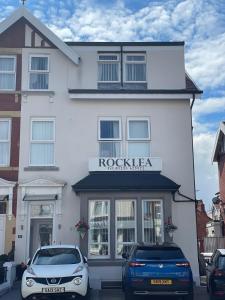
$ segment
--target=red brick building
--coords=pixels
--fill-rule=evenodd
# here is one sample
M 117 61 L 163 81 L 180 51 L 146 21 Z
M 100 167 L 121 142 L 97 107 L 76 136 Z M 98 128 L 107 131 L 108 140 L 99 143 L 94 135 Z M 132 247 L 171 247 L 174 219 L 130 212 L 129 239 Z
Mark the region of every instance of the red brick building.
M 0 32 L 0 254 L 7 254 L 13 250 L 15 246 L 15 239 L 17 196 L 18 169 L 19 165 L 20 122 L 21 100 L 21 79 L 22 57 L 22 23 L 20 22 L 7 30 L 1 29 Z
M 216 141 L 213 154 L 213 162 L 217 162 L 218 164 L 219 187 L 219 191 L 218 198 L 220 201 L 221 215 L 224 221 L 225 221 L 225 121 L 222 121 L 220 125 L 219 129 L 217 133 Z
M 204 252 L 204 239 L 207 235 L 207 232 L 206 225 L 211 219 L 207 214 L 205 210 L 205 206 L 202 200 L 198 200 L 197 203 L 197 232 L 198 238 L 199 250 L 200 252 Z

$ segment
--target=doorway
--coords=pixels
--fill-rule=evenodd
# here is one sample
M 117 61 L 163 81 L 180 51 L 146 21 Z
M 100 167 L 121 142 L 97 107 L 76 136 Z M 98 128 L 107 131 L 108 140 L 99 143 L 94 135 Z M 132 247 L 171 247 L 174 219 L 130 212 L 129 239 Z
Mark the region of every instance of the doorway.
M 53 223 L 53 219 L 31 219 L 30 228 L 30 245 L 29 254 L 30 258 L 32 258 L 35 252 L 40 246 L 44 246 L 51 245 L 52 243 Z

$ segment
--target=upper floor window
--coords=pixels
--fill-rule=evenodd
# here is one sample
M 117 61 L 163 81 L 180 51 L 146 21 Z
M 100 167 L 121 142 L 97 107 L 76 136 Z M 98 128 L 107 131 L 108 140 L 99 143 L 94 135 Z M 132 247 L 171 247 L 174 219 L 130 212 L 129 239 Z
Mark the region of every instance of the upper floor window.
M 107 119 L 109 118 L 99 119 L 99 137 L 98 135 L 99 140 L 100 154 L 99 152 L 100 157 L 119 157 L 121 154 L 121 120 L 118 118 L 113 118 Z
M 16 78 L 16 57 L 14 56 L 0 56 L 0 90 L 15 90 Z
M 119 80 L 119 55 L 115 54 L 102 54 L 98 56 L 98 81 L 101 82 L 118 82 Z
M 53 166 L 55 161 L 54 155 L 55 141 L 55 120 L 53 119 L 46 119 L 42 118 L 44 119 L 33 119 L 31 122 L 31 135 L 30 158 L 30 165 L 35 166 Z
M 128 82 L 146 82 L 146 57 L 145 55 L 137 54 L 126 54 L 125 59 L 125 81 Z
M 150 154 L 150 130 L 149 119 L 147 118 L 129 118 L 127 122 L 127 129 L 128 149 L 128 156 L 131 157 L 148 157 Z
M 9 166 L 10 164 L 10 150 L 11 132 L 11 120 L 9 119 L 0 119 L 0 166 Z
M 39 56 L 31 56 L 30 59 L 30 63 L 29 67 L 30 77 L 29 87 L 30 89 L 39 90 L 47 90 L 49 87 L 49 57 L 47 56 L 37 55 Z

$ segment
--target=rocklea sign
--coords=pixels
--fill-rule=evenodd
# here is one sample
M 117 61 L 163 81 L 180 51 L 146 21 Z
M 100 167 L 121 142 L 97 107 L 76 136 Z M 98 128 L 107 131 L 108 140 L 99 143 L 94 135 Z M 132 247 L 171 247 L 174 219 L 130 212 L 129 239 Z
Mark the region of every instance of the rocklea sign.
M 130 158 L 124 158 L 120 157 L 116 158 L 108 157 L 104 158 L 102 157 L 100 158 L 91 158 L 89 161 L 89 170 L 90 172 L 97 171 L 161 171 L 162 169 L 162 162 L 161 158 L 148 157 Z

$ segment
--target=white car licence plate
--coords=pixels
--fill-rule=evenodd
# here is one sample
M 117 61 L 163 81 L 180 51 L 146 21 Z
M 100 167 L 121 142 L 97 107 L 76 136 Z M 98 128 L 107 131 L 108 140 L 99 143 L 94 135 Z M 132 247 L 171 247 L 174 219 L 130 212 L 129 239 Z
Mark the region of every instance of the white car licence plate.
M 65 291 L 65 287 L 50 287 L 46 288 L 42 288 L 42 293 L 64 293 Z

